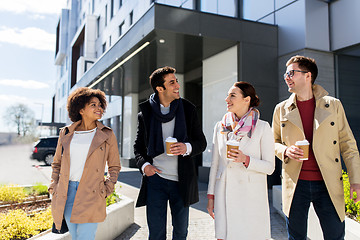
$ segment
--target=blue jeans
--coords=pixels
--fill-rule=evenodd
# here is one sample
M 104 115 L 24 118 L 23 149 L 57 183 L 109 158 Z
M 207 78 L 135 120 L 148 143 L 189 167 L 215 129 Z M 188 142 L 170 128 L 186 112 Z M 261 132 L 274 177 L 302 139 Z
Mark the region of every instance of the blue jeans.
M 64 212 L 64 216 L 70 233 L 72 238 L 72 240 L 91 240 L 95 239 L 95 236 L 97 228 L 98 223 L 84 223 L 80 224 L 72 223 L 70 221 L 72 210 L 75 198 L 76 193 L 79 185 L 79 182 L 73 181 L 69 181 L 68 193 L 67 194 L 67 199 Z
M 187 236 L 188 230 L 189 207 L 184 207 L 184 203 L 179 192 L 178 182 L 165 179 L 155 174 L 152 176 L 148 177 L 147 188 L 147 219 L 149 230 L 149 240 L 165 240 L 166 238 L 167 202 L 169 201 L 171 211 L 173 231 L 173 240 L 185 240 Z
M 345 233 L 345 221 L 341 222 L 341 221 L 329 196 L 325 183 L 322 181 L 312 181 L 298 180 L 290 210 L 289 218 L 286 218 L 286 222 L 289 240 L 307 240 L 307 224 L 310 202 L 312 202 L 316 213 L 319 219 L 323 234 L 325 240 L 331 239 L 334 240 L 343 240 Z

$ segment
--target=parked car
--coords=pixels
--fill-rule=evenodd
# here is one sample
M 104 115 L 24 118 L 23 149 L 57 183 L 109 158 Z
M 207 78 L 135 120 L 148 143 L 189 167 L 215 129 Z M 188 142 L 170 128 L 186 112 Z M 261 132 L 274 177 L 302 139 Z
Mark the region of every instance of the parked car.
M 47 137 L 42 137 L 34 144 L 33 151 L 31 157 L 33 159 L 35 159 L 39 161 L 44 161 L 46 165 L 51 165 L 55 153 L 58 140 L 59 136 L 51 136 Z

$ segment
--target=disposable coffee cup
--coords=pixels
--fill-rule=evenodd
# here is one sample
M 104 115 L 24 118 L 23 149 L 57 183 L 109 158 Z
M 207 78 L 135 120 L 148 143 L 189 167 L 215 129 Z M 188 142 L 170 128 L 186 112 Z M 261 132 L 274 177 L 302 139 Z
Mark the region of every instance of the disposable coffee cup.
M 177 142 L 177 139 L 172 137 L 168 137 L 168 139 L 167 137 L 165 141 L 166 145 L 166 154 L 169 156 L 173 156 L 175 155 L 171 153 L 170 149 L 171 145 Z
M 233 161 L 233 159 L 229 157 L 229 153 L 227 152 L 234 150 L 232 149 L 238 150 L 239 148 L 239 142 L 235 140 L 228 140 L 226 143 L 226 151 L 227 159 L 231 161 Z
M 303 158 L 299 158 L 299 160 L 308 160 L 309 152 L 309 142 L 305 139 L 306 140 L 298 141 L 294 145 L 303 150 Z

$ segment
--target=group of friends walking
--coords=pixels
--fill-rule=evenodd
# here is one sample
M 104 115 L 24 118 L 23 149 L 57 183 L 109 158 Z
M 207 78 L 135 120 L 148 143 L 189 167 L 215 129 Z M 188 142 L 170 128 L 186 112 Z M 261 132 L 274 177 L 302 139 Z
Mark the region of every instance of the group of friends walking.
M 360 160 L 356 142 L 347 121 L 343 107 L 339 100 L 329 96 L 325 89 L 314 83 L 319 71 L 314 59 L 297 55 L 287 61 L 284 79 L 291 96 L 275 106 L 272 125 L 261 119 L 258 107 L 260 100 L 251 84 L 243 81 L 235 82 L 226 95 L 227 113 L 215 124 L 212 145 L 212 160 L 209 177 L 207 211 L 215 222 L 215 239 L 237 240 L 241 239 L 262 240 L 271 238 L 267 182 L 267 176 L 273 173 L 275 166 L 275 156 L 282 160 L 282 200 L 289 240 L 307 240 L 307 223 L 309 207 L 312 202 L 321 225 L 324 239 L 345 239 L 345 207 L 342 176 L 342 159 L 345 164 L 350 181 L 351 195 L 355 192 L 360 194 Z M 194 105 L 179 95 L 180 86 L 173 67 L 162 67 L 154 71 L 149 78 L 154 93 L 139 106 L 138 126 L 134 149 L 137 165 L 142 175 L 142 180 L 136 207 L 145 206 L 150 240 L 166 240 L 167 212 L 169 203 L 173 228 L 172 239 L 181 240 L 188 238 L 189 206 L 199 201 L 195 156 L 206 150 L 207 143 Z M 60 229 L 64 218 L 73 239 L 94 239 L 98 223 L 104 221 L 106 214 L 106 197 L 112 193 L 121 168 L 116 138 L 112 130 L 99 122 L 106 108 L 107 103 L 104 92 L 84 87 L 75 90 L 68 98 L 68 116 L 74 123 L 61 129 L 57 148 L 52 166 L 51 184 L 48 191 L 52 194 L 52 213 L 56 228 Z M 294 143 L 306 139 L 309 143 L 309 153 L 305 152 Z M 236 148 L 228 149 L 228 141 L 236 143 Z M 171 144 L 166 143 L 169 137 L 173 138 Z M 103 177 L 107 165 L 107 175 Z

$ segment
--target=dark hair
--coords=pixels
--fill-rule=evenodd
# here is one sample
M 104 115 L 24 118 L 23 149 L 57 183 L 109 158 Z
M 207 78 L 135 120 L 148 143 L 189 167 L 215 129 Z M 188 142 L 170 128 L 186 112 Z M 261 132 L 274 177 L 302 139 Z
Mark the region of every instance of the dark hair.
M 168 66 L 164 66 L 166 67 L 159 68 L 154 71 L 150 76 L 149 78 L 151 87 L 152 87 L 155 93 L 157 93 L 156 87 L 158 87 L 159 86 L 164 88 L 165 90 L 164 81 L 164 76 L 168 74 L 175 73 L 176 71 L 176 69 Z
M 308 57 L 297 55 L 292 57 L 287 61 L 286 66 L 290 66 L 289 65 L 294 63 L 298 63 L 298 65 L 301 70 L 311 72 L 311 79 L 313 85 L 316 79 L 318 74 L 318 70 L 317 65 L 314 59 Z
M 105 93 L 102 91 L 98 89 L 93 89 L 86 87 L 81 87 L 72 92 L 69 96 L 67 100 L 67 108 L 70 120 L 74 122 L 78 121 L 82 119 L 82 117 L 80 113 L 80 110 L 84 108 L 86 104 L 88 104 L 93 97 L 97 97 L 99 99 L 101 106 L 105 112 L 105 110 L 107 105 Z
M 249 83 L 244 81 L 239 81 L 241 82 L 237 82 L 232 86 L 238 87 L 241 91 L 244 97 L 250 96 L 250 98 L 251 98 L 249 107 L 255 107 L 259 106 L 260 102 L 260 100 L 256 94 L 255 88 Z

